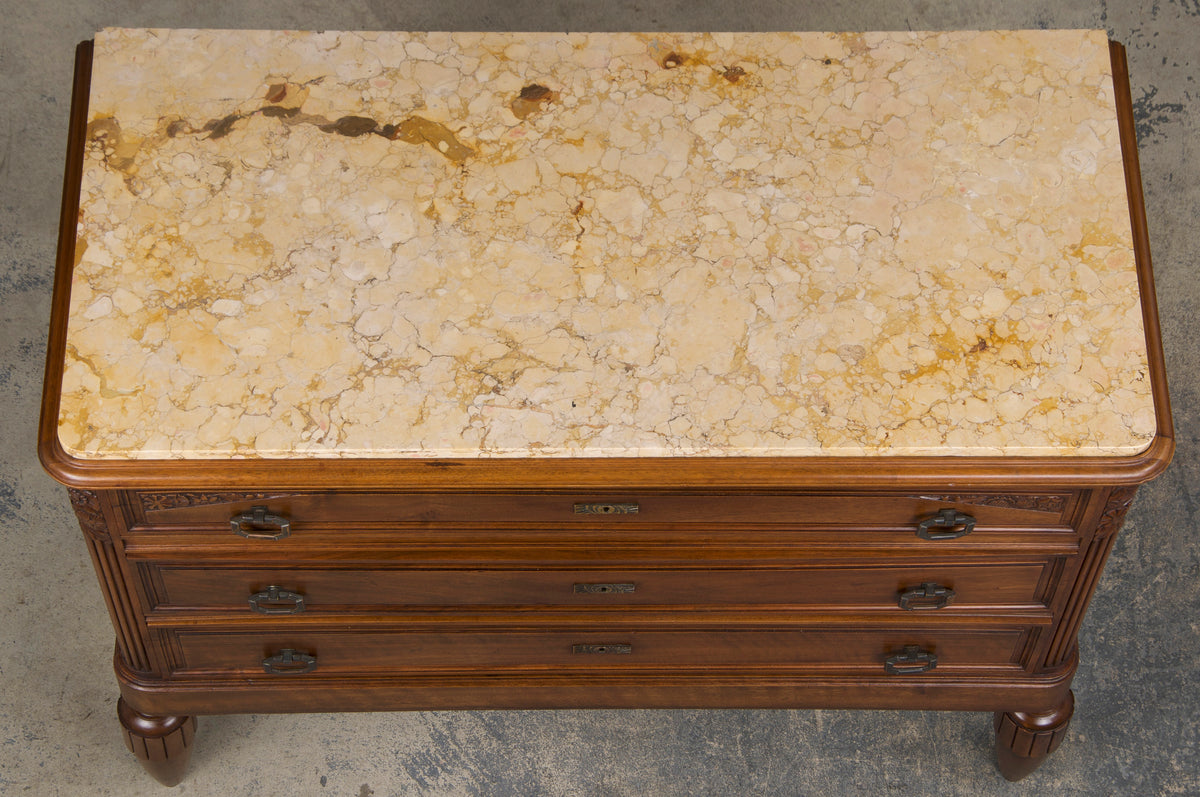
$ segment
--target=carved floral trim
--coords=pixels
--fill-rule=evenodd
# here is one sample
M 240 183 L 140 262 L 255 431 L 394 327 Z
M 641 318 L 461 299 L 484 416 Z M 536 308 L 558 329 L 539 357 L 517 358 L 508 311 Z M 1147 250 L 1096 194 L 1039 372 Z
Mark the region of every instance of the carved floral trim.
M 94 539 L 106 543 L 111 541 L 108 525 L 104 515 L 101 500 L 95 491 L 67 488 L 71 503 L 81 528 L 85 534 Z
M 144 511 L 161 511 L 181 508 L 274 498 L 280 495 L 276 493 L 186 493 L 179 492 L 167 493 L 155 493 L 143 492 L 137 494 Z
M 1137 486 L 1130 487 L 1119 487 L 1112 490 L 1097 527 L 1095 537 L 1101 538 L 1114 533 L 1120 529 L 1137 492 Z
M 915 497 L 924 500 L 933 500 L 951 503 L 959 503 L 1022 510 L 1056 513 L 1060 514 L 1066 509 L 1068 496 L 1064 495 L 983 494 L 956 494 L 952 495 L 924 495 Z

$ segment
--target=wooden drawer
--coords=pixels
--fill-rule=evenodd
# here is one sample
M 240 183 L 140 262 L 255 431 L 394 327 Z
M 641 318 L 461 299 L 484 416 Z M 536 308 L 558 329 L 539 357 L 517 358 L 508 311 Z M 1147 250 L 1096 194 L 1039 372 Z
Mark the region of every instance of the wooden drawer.
M 134 528 L 179 526 L 229 528 L 231 519 L 261 505 L 270 514 L 287 520 L 292 534 L 315 528 L 357 528 L 470 524 L 497 527 L 551 524 L 556 528 L 665 524 L 712 525 L 733 524 L 841 528 L 866 527 L 912 527 L 943 510 L 956 509 L 972 516 L 981 527 L 1063 527 L 1076 499 L 1072 493 L 1040 495 L 978 494 L 965 495 L 739 494 L 606 495 L 602 494 L 335 494 L 220 494 L 130 493 L 131 524 Z
M 897 608 L 902 593 L 932 582 L 955 591 L 950 610 L 981 607 L 1042 608 L 1052 561 L 1003 564 L 933 564 L 907 567 L 877 566 L 830 568 L 689 570 L 475 570 L 339 569 L 308 567 L 246 568 L 148 563 L 141 565 L 153 609 L 250 610 L 250 597 L 258 594 L 258 609 L 286 613 L 383 609 L 410 606 L 532 606 L 773 605 Z M 298 596 L 272 600 L 261 593 L 273 586 Z M 910 595 L 907 603 L 920 609 L 937 600 Z
M 718 669 L 728 667 L 797 668 L 884 674 L 886 660 L 912 646 L 937 656 L 936 670 L 947 671 L 982 668 L 1019 668 L 1035 632 L 1029 628 L 939 631 L 912 629 L 866 630 L 640 630 L 632 627 L 582 630 L 401 630 L 369 632 L 219 632 L 180 630 L 173 633 L 179 669 L 196 674 L 232 673 L 280 678 L 396 672 L 463 671 L 490 672 L 552 668 L 556 671 L 622 669 Z M 290 650 L 314 658 L 312 673 L 293 672 L 299 665 L 277 660 L 275 667 L 288 672 L 264 672 L 264 660 Z

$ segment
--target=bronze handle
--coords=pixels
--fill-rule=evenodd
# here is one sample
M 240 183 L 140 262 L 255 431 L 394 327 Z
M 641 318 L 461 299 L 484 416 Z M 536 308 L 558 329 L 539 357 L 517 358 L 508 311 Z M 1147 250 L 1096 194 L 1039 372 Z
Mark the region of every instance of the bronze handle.
M 315 656 L 301 653 L 293 649 L 282 649 L 276 655 L 266 658 L 262 662 L 264 671 L 271 674 L 290 675 L 304 674 L 314 671 L 317 665 Z
M 887 657 L 884 662 L 886 674 L 907 675 L 923 673 L 935 669 L 938 661 L 936 655 L 915 645 L 904 646 L 903 652 Z
M 918 537 L 928 540 L 942 540 L 955 539 L 971 533 L 976 525 L 976 518 L 953 509 L 942 509 L 936 514 L 919 522 L 916 533 Z M 931 529 L 946 529 L 943 531 L 935 531 Z
M 284 590 L 277 586 L 269 586 L 264 590 L 249 596 L 249 605 L 252 610 L 261 614 L 273 615 L 296 614 L 303 612 L 305 608 L 304 598 L 301 594 Z
M 902 592 L 899 597 L 898 604 L 901 609 L 908 610 L 933 610 L 943 608 L 954 601 L 956 594 L 953 589 L 931 582 L 926 582 L 917 587 L 910 588 Z
M 253 539 L 276 540 L 284 538 L 290 535 L 290 520 L 283 516 L 268 513 L 267 508 L 263 506 L 255 506 L 248 512 L 244 512 L 234 516 L 230 521 L 232 531 L 246 538 Z

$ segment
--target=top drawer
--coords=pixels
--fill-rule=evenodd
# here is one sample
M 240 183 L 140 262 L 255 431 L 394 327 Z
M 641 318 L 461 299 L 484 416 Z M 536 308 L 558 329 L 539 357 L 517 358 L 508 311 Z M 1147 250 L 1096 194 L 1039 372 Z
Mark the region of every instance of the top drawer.
M 294 493 L 161 493 L 137 492 L 129 494 L 132 526 L 192 526 L 213 524 L 228 528 L 231 518 L 264 506 L 268 513 L 287 519 L 293 531 L 308 526 L 359 527 L 447 524 L 496 527 L 550 524 L 556 527 L 667 524 L 736 524 L 799 527 L 912 527 L 948 509 L 962 511 L 983 527 L 1062 527 L 1076 500 L 1071 492 L 1047 494 L 717 494 L 468 494 Z

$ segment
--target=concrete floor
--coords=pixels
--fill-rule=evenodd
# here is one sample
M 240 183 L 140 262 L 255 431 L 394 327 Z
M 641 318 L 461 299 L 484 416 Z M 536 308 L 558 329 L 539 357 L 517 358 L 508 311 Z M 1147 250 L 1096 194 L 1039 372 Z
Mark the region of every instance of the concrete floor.
M 1066 742 L 1042 769 L 1018 787 L 1003 782 L 992 765 L 990 717 L 982 714 L 802 711 L 443 712 L 363 715 L 232 716 L 203 718 L 190 773 L 174 793 L 192 795 L 668 795 L 1017 794 L 1200 794 L 1200 539 L 1195 532 L 1200 477 L 1196 419 L 1200 408 L 1197 331 L 1200 284 L 1193 261 L 1200 207 L 1200 114 L 1195 105 L 1200 69 L 1200 1 L 1152 0 L 1148 3 L 910 0 L 852 0 L 839 4 L 767 0 L 703 3 L 692 0 L 596 0 L 586 3 L 466 0 L 268 0 L 257 3 L 124 0 L 0 0 L 0 346 L 0 552 L 0 795 L 144 795 L 169 793 L 143 776 L 117 734 L 111 628 L 64 491 L 43 474 L 35 457 L 35 438 L 75 44 L 103 25 L 331 29 L 662 30 L 796 30 L 1099 27 L 1127 45 L 1178 444 L 1175 463 L 1165 476 L 1141 490 L 1081 633 L 1082 665 L 1074 683 L 1079 704 Z

